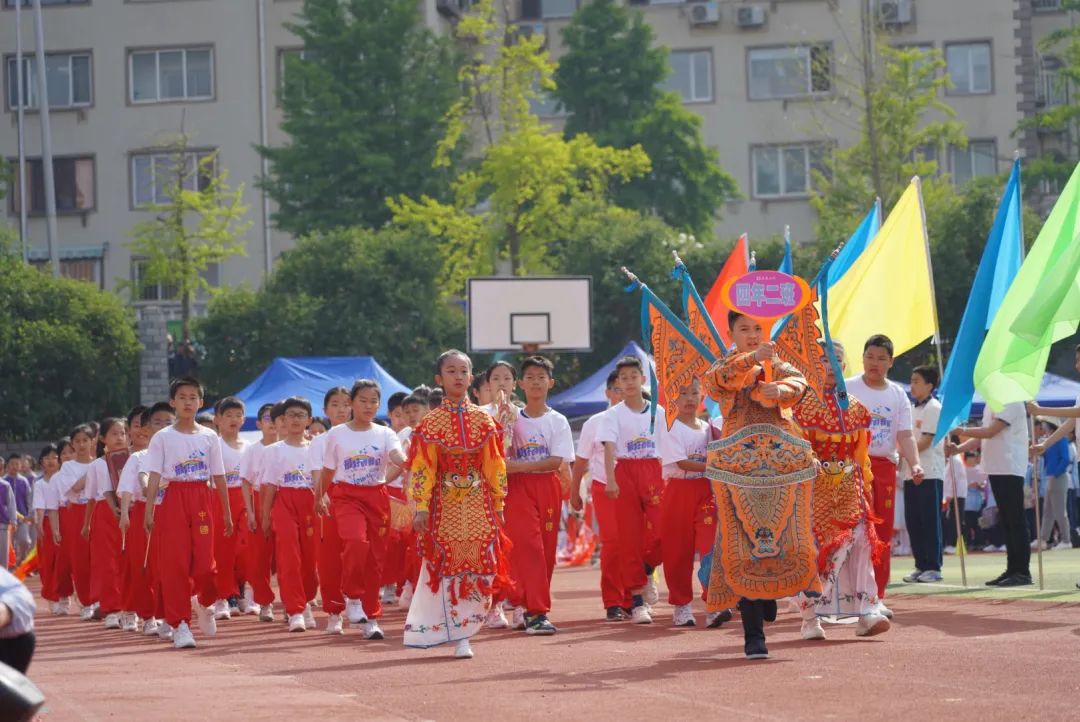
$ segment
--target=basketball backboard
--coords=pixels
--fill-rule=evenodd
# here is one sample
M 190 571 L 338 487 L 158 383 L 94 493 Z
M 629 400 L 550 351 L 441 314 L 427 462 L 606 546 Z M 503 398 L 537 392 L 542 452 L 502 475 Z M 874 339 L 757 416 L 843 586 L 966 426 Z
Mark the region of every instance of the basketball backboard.
M 557 277 L 475 277 L 468 280 L 468 351 L 478 353 L 520 351 L 537 347 L 544 351 L 591 351 L 591 276 L 561 276 Z

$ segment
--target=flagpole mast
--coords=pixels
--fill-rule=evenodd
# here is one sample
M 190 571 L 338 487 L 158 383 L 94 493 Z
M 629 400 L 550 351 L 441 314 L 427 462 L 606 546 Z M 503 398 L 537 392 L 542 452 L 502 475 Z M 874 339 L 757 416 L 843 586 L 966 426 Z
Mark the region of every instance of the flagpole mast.
M 932 302 L 934 329 L 933 339 L 937 349 L 936 356 L 939 373 L 939 385 L 944 378 L 944 372 L 939 318 L 937 306 L 935 284 L 926 219 L 925 207 L 923 201 L 921 185 L 921 181 L 918 176 L 914 176 L 912 180 L 917 186 L 919 205 L 922 222 L 925 252 L 927 262 Z M 957 536 L 957 551 L 960 561 L 963 587 L 967 588 L 966 557 L 966 545 L 963 538 L 959 517 L 958 492 L 957 486 L 958 482 L 954 480 L 952 507 Z

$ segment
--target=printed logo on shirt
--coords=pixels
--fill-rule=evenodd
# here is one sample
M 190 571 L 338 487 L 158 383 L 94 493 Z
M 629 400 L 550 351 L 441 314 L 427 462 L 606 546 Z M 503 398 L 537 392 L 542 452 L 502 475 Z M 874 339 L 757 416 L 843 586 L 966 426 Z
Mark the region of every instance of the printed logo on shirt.
M 870 433 L 872 438 L 871 446 L 888 446 L 892 441 L 893 409 L 888 406 L 882 406 L 871 409 Z
M 626 443 L 626 451 L 629 456 L 640 456 L 653 455 L 655 452 L 655 443 L 651 438 L 643 436 L 639 436 Z
M 534 461 L 546 459 L 550 457 L 550 450 L 543 435 L 534 435 L 515 449 L 515 457 L 517 461 Z
M 382 458 L 381 449 L 376 446 L 368 446 L 360 449 L 345 459 L 342 465 L 349 483 L 361 485 L 374 485 L 380 481 L 380 472 L 382 465 Z
M 180 479 L 203 479 L 209 477 L 209 472 L 208 467 L 203 458 L 204 454 L 198 451 L 199 455 L 174 465 L 173 472 L 173 478 Z
M 305 469 L 302 463 L 297 468 L 291 469 L 283 474 L 282 479 L 282 485 L 288 487 L 307 487 L 311 486 L 311 474 Z
M 706 454 L 696 451 L 689 454 L 687 460 L 694 462 L 705 463 L 707 459 Z
M 226 470 L 225 478 L 227 487 L 237 487 L 241 486 L 241 477 L 238 469 Z

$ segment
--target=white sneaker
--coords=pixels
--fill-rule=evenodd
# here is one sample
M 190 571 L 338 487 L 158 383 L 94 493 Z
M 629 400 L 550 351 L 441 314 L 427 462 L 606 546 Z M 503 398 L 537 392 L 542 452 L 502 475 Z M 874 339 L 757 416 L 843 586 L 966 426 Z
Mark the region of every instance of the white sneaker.
M 215 616 L 210 608 L 206 607 L 199 603 L 197 597 L 192 597 L 192 607 L 195 612 L 198 623 L 201 633 L 207 636 L 212 636 L 216 635 L 217 628 Z
M 363 634 L 363 638 L 369 640 L 380 640 L 384 639 L 384 635 L 376 620 L 371 618 L 364 626 Z
M 275 618 L 274 615 L 274 611 L 272 603 L 271 604 L 263 605 L 259 610 L 259 620 L 265 622 L 273 622 Z
M 344 633 L 342 619 L 340 614 L 329 614 L 326 630 L 326 633 L 340 635 Z
M 306 604 L 303 612 L 303 616 L 306 627 L 310 629 L 316 629 L 317 627 L 316 621 L 313 612 L 311 603 Z
M 346 616 L 351 626 L 367 623 L 368 619 L 361 600 L 348 599 L 346 602 Z
M 173 633 L 173 640 L 174 648 L 178 649 L 187 648 L 192 648 L 196 647 L 196 643 L 190 628 L 186 622 L 181 622 Z
M 455 658 L 464 659 L 470 659 L 474 657 L 469 640 L 466 638 L 458 641 L 455 647 L 455 652 L 454 654 Z
M 648 580 L 642 591 L 642 596 L 645 603 L 649 605 L 656 605 L 659 601 L 659 593 L 656 581 L 656 570 L 648 576 Z
M 123 623 L 123 628 L 125 631 L 136 632 L 140 629 L 141 621 L 136 613 L 130 612 L 128 615 L 128 619 L 126 623 Z
M 873 636 L 888 631 L 891 625 L 888 619 L 884 616 L 880 614 L 869 614 L 859 618 L 855 632 L 856 636 L 863 637 Z
M 399 608 L 408 610 L 410 606 L 414 591 L 413 586 L 411 581 L 406 581 L 397 603 Z
M 159 626 L 159 622 L 155 619 L 151 618 L 144 621 L 142 627 L 142 633 L 146 636 L 155 636 L 158 634 Z
M 396 585 L 392 584 L 383 587 L 382 591 L 381 600 L 382 604 L 388 606 L 394 604 L 396 601 Z
M 215 619 L 220 620 L 224 620 L 231 619 L 231 612 L 229 606 L 228 601 L 224 599 L 217 599 L 213 606 L 213 611 Z
M 174 631 L 168 623 L 161 621 L 158 626 L 157 633 L 159 640 L 164 641 L 173 641 L 174 637 Z
M 104 627 L 107 629 L 121 629 L 120 615 L 117 613 L 111 613 L 106 615 L 104 622 Z
M 675 606 L 673 614 L 673 626 L 678 627 L 693 627 L 696 623 L 690 604 Z
M 887 607 L 884 603 L 879 601 L 877 605 L 876 613 L 890 620 L 893 619 L 893 614 L 892 610 Z
M 515 630 L 522 630 L 526 628 L 525 610 L 520 607 L 514 607 L 512 615 L 512 620 L 510 627 Z
M 1052 550 L 1064 550 L 1073 549 L 1071 541 L 1062 541 L 1053 547 L 1052 546 Z
M 652 624 L 652 619 L 647 606 L 642 605 L 633 608 L 631 614 L 631 621 L 635 624 Z
M 303 614 L 296 614 L 288 616 L 288 632 L 302 632 L 306 631 L 306 625 Z
M 921 583 L 929 583 L 940 582 L 944 579 L 939 571 L 929 570 L 920 574 L 917 581 Z
M 242 614 L 258 615 L 260 611 L 260 606 L 254 602 L 253 595 L 253 589 L 249 587 L 245 589 L 243 597 L 239 600 L 239 608 Z
M 952 555 L 956 554 L 957 550 L 955 546 L 950 546 L 943 547 L 943 553 L 947 555 Z
M 90 604 L 92 605 L 82 606 L 80 613 L 80 621 L 88 621 L 92 620 L 94 613 L 94 605 Z
M 917 568 L 907 575 L 902 578 L 905 583 L 917 583 L 920 576 L 923 572 Z
M 502 605 L 493 605 L 488 614 L 484 624 L 484 628 L 491 629 L 507 629 L 510 625 L 501 606 Z
M 801 627 L 800 633 L 803 640 L 825 640 L 826 636 L 822 627 L 819 619 L 816 617 L 812 619 L 803 621 Z

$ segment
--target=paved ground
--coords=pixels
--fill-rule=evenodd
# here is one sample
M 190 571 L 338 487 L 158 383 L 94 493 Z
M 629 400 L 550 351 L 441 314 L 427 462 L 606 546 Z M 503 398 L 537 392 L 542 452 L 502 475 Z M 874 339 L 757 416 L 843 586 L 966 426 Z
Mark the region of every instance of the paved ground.
M 183 651 L 129 633 L 107 632 L 99 624 L 42 615 L 39 619 L 39 648 L 30 675 L 49 697 L 43 720 L 405 720 L 665 720 L 725 718 L 758 719 L 946 719 L 953 720 L 1078 719 L 1080 690 L 1080 593 L 1069 595 L 1073 601 L 1044 602 L 901 593 L 890 596 L 897 623 L 886 636 L 856 640 L 852 626 L 827 626 L 828 642 L 800 641 L 797 617 L 785 612 L 768 630 L 772 660 L 750 663 L 743 658 L 739 623 L 720 630 L 670 629 L 670 607 L 659 605 L 657 623 L 647 627 L 599 622 L 598 573 L 592 568 L 557 570 L 554 619 L 561 633 L 551 638 L 529 638 L 518 632 L 486 632 L 475 638 L 476 659 L 455 661 L 447 648 L 408 650 L 401 646 L 402 612 L 394 611 L 384 620 L 389 639 L 366 643 L 351 629 L 342 637 L 326 637 L 321 631 L 289 635 L 282 624 L 266 624 L 249 617 L 223 622 L 218 637 L 201 641 L 199 649 Z M 906 572 L 906 560 L 897 562 L 897 575 Z

